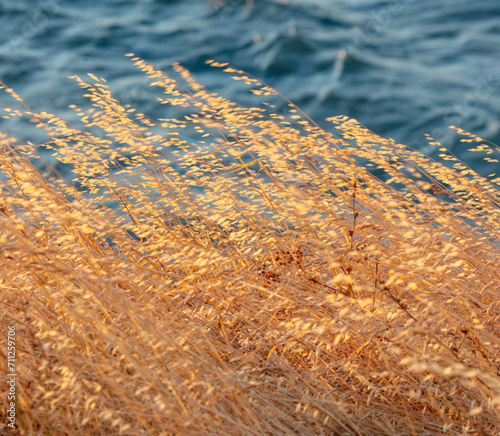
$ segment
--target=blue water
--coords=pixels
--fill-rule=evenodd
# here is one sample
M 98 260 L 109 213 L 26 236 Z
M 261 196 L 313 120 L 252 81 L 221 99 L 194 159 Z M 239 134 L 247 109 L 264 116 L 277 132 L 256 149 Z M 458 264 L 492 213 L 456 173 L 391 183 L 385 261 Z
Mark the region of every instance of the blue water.
M 157 104 L 145 78 L 123 54 L 132 52 L 168 71 L 171 62 L 179 62 L 193 72 L 196 78 L 212 90 L 243 104 L 257 104 L 255 97 L 241 92 L 242 88 L 219 70 L 204 65 L 207 59 L 227 62 L 254 75 L 280 91 L 321 125 L 334 131 L 325 118 L 341 114 L 353 117 L 378 134 L 392 138 L 434 156 L 438 154 L 437 147 L 428 146 L 424 134 L 430 134 L 483 174 L 500 173 L 499 164 L 485 164 L 480 156 L 467 152 L 447 126 L 458 125 L 500 145 L 500 0 L 406 0 L 390 1 L 368 0 L 86 0 L 0 0 L 0 78 L 21 95 L 33 110 L 55 113 L 71 121 L 76 117 L 66 106 L 83 103 L 82 91 L 68 76 L 90 72 L 107 79 L 119 99 L 150 115 L 164 116 L 165 107 Z M 0 120 L 0 129 L 22 138 L 37 139 L 36 134 L 21 122 Z M 0 107 L 13 105 L 3 92 L 0 96 Z

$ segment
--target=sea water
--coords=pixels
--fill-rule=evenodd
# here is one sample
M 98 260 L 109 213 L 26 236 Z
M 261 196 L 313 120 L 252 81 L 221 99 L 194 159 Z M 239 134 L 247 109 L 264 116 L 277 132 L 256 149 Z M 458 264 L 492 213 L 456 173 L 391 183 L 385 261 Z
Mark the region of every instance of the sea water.
M 486 164 L 479 155 L 466 152 L 466 147 L 448 127 L 453 124 L 500 145 L 500 2 L 496 0 L 399 0 L 393 1 L 361 0 L 0 0 L 0 78 L 22 96 L 33 111 L 48 111 L 73 122 L 77 117 L 67 106 L 74 103 L 85 105 L 81 90 L 68 76 L 90 72 L 106 79 L 122 103 L 131 104 L 152 117 L 167 117 L 169 109 L 157 103 L 147 80 L 123 55 L 132 52 L 168 72 L 172 62 L 179 62 L 190 70 L 198 80 L 212 90 L 243 104 L 258 104 L 258 98 L 246 92 L 220 70 L 207 67 L 205 60 L 214 59 L 247 71 L 277 89 L 323 127 L 335 131 L 325 119 L 339 114 L 354 117 L 371 130 L 436 157 L 439 147 L 429 145 L 424 134 L 429 134 L 482 174 L 500 173 L 499 164 Z M 0 119 L 0 128 L 20 138 L 42 141 L 41 133 L 31 129 L 25 121 Z M 3 92 L 0 96 L 0 109 L 13 103 Z

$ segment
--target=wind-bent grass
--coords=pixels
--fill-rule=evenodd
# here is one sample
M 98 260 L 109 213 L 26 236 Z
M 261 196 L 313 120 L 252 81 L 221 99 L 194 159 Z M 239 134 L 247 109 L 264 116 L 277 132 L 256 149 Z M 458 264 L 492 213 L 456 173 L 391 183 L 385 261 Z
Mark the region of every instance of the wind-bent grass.
M 1 135 L 0 270 L 2 325 L 17 327 L 17 418 L 22 434 L 308 435 L 495 434 L 500 431 L 500 248 L 500 178 L 480 176 L 446 151 L 443 164 L 393 141 L 381 138 L 351 119 L 340 117 L 330 119 L 343 134 L 338 137 L 321 129 L 290 104 L 289 114 L 276 114 L 272 105 L 246 109 L 204 89 L 179 65 L 173 66 L 188 88 L 140 59 L 132 58 L 164 93 L 160 103 L 181 106 L 189 115 L 179 119 L 150 120 L 116 100 L 103 80 L 91 75 L 91 83 L 75 77 L 94 105 L 90 110 L 73 107 L 82 120 L 83 129 L 74 128 L 52 114 L 8 109 L 7 117 L 30 117 L 52 137 L 44 146 L 77 174 L 78 187 L 48 174 L 42 175 L 32 164 L 38 147 Z M 249 85 L 254 93 L 276 97 L 276 92 L 242 72 L 213 62 Z M 456 129 L 492 162 L 499 149 L 480 138 Z M 6 346 L 2 346 L 0 366 L 6 368 Z M 6 395 L 1 397 L 2 415 L 8 407 Z

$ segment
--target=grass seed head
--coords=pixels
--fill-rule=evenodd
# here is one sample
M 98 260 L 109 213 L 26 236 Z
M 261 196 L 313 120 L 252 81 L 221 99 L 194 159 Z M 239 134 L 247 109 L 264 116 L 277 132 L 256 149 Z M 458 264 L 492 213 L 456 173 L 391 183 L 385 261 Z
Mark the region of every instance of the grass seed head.
M 130 53 L 133 61 L 151 79 L 169 118 L 154 120 L 121 103 L 100 77 L 75 78 L 92 104 L 89 109 L 72 106 L 82 122 L 78 128 L 51 114 L 31 112 L 19 96 L 5 87 L 20 107 L 6 110 L 5 118 L 28 117 L 47 133 L 48 141 L 34 146 L 1 133 L 0 284 L 4 325 L 16 325 L 18 378 L 17 404 L 19 429 L 25 434 L 70 434 L 77 426 L 84 434 L 161 434 L 217 434 L 448 434 L 497 434 L 500 430 L 500 289 L 499 262 L 500 206 L 499 177 L 483 177 L 448 153 L 439 162 L 394 141 L 376 135 L 354 120 L 343 116 L 330 119 L 338 131 L 336 135 L 322 129 L 287 100 L 288 112 L 276 112 L 280 94 L 246 73 L 212 61 L 264 100 L 256 107 L 242 107 L 205 89 L 179 64 L 174 65 L 174 78 Z M 70 167 L 76 178 L 70 184 L 53 171 L 40 172 L 38 150 L 47 148 L 55 161 Z M 478 137 L 457 129 L 492 166 L 499 148 Z M 8 408 L 5 395 L 1 398 L 2 415 Z M 1 353 L 0 363 L 6 368 L 6 354 Z

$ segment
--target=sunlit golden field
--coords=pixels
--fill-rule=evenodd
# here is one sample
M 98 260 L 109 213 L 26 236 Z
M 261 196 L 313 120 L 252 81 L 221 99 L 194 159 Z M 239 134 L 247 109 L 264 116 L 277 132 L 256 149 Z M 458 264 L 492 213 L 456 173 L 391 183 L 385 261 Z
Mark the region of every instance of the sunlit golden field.
M 120 103 L 102 78 L 75 78 L 91 101 L 88 108 L 73 107 L 82 124 L 78 128 L 49 113 L 33 113 L 14 91 L 4 86 L 14 105 L 2 115 L 30 119 L 52 139 L 36 146 L 1 133 L 0 274 L 2 333 L 0 367 L 6 368 L 6 328 L 15 325 L 17 345 L 17 419 L 21 435 L 494 435 L 500 434 L 500 176 L 481 176 L 443 148 L 440 162 L 372 132 L 350 118 L 334 117 L 330 133 L 321 129 L 289 101 L 285 114 L 274 105 L 278 93 L 241 71 L 213 62 L 249 91 L 262 96 L 259 107 L 244 108 L 203 88 L 180 65 L 174 65 L 175 79 L 130 54 L 155 86 L 166 117 L 155 121 Z M 71 165 L 76 180 L 65 180 L 54 171 L 41 174 L 35 167 L 40 148 L 49 149 L 60 162 Z M 498 165 L 498 147 L 457 128 L 463 146 L 481 154 L 490 166 Z M 5 425 L 7 398 L 1 393 L 1 434 L 16 434 Z

